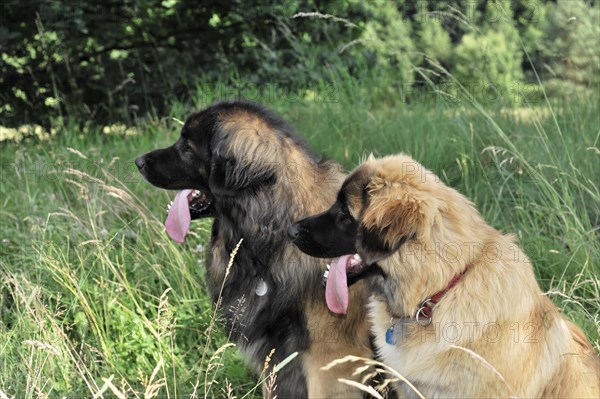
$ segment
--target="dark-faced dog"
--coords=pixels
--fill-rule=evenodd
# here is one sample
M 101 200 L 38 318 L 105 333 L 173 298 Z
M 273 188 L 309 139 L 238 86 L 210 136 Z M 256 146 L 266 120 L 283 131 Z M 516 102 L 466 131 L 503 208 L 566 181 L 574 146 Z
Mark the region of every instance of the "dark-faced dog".
M 295 134 L 290 126 L 274 113 L 257 104 L 237 101 L 217 103 L 187 118 L 177 142 L 170 147 L 150 152 L 137 158 L 136 164 L 147 182 L 164 189 L 181 190 L 173 203 L 166 225 L 171 238 L 183 242 L 191 218 L 214 217 L 210 256 L 206 263 L 209 292 L 216 304 L 222 287 L 220 307 L 228 332 L 248 361 L 260 372 L 266 357 L 275 348 L 270 364 L 277 364 L 296 351 L 300 355 L 277 374 L 277 391 L 269 393 L 281 399 L 294 398 L 349 398 L 362 397 L 359 390 L 339 382 L 337 378 L 357 379 L 361 376 L 351 376 L 354 367 L 337 367 L 325 372 L 320 369 L 333 360 L 350 354 L 369 358 L 373 356 L 369 339 L 369 330 L 364 309 L 367 299 L 366 287 L 358 283 L 350 292 L 355 309 L 342 317 L 329 312 L 324 303 L 322 280 L 324 262 L 302 253 L 291 242 L 286 233 L 288 226 L 295 220 L 324 210 L 332 202 L 345 175 L 337 164 L 318 158 Z M 226 270 L 231 252 L 242 238 L 242 243 L 227 277 Z
M 348 281 L 367 277 L 374 296 L 368 306 L 379 359 L 413 384 L 399 383 L 397 387 L 404 397 L 469 398 L 512 397 L 533 398 L 600 398 L 600 370 L 597 355 L 581 330 L 564 317 L 548 297 L 542 293 L 536 281 L 530 261 L 511 236 L 503 235 L 485 222 L 472 203 L 455 190 L 443 184 L 438 177 L 405 154 L 377 159 L 371 158 L 361 165 L 345 180 L 333 206 L 327 211 L 300 221 L 290 227 L 289 234 L 300 249 L 313 256 L 341 258 L 332 262 L 328 275 L 326 299 L 330 309 L 337 311 L 354 306 L 348 295 Z

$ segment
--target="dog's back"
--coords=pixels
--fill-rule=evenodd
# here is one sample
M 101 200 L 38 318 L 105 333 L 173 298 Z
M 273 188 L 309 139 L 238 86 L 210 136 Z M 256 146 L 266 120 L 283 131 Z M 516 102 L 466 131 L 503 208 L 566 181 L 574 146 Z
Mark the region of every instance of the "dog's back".
M 566 352 L 560 355 L 556 372 L 548 382 L 541 393 L 540 397 L 547 398 L 600 398 L 600 362 L 589 342 L 580 328 L 570 321 L 563 318 L 563 328 L 566 332 L 563 337 L 569 344 Z

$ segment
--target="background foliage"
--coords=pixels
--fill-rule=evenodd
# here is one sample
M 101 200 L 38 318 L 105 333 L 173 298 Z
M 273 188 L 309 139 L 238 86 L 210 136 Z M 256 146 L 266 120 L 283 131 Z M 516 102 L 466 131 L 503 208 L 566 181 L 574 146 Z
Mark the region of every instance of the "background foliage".
M 431 68 L 432 60 L 454 75 L 461 84 L 486 87 L 505 95 L 523 81 L 537 84 L 536 73 L 545 81 L 553 81 L 557 91 L 597 87 L 600 77 L 600 13 L 597 1 L 579 0 L 456 0 L 344 1 L 340 0 L 242 1 L 116 0 L 112 1 L 6 0 L 0 6 L 0 117 L 4 125 L 36 122 L 48 125 L 53 117 L 75 116 L 81 120 L 132 120 L 149 112 L 161 114 L 172 100 L 188 100 L 201 83 L 222 82 L 233 87 L 271 84 L 294 90 L 315 86 L 337 74 L 364 79 L 385 79 L 390 85 L 389 95 L 396 96 L 399 88 L 424 85 L 423 74 Z M 438 82 L 447 78 L 430 72 L 428 77 Z
M 0 3 L 0 390 L 0 399 L 72 397 L 184 398 L 260 398 L 262 376 L 253 375 L 229 340 L 207 294 L 204 263 L 212 220 L 196 221 L 184 246 L 169 240 L 164 231 L 165 206 L 175 194 L 143 182 L 133 162 L 138 154 L 174 143 L 186 116 L 216 100 L 244 97 L 259 101 L 280 113 L 319 152 L 351 169 L 367 154 L 409 153 L 474 202 L 490 225 L 516 236 L 530 259 L 545 295 L 584 330 L 597 351 L 600 347 L 600 163 L 599 96 L 600 15 L 597 0 L 522 0 L 286 1 L 282 2 L 114 0 L 103 1 L 7 0 Z

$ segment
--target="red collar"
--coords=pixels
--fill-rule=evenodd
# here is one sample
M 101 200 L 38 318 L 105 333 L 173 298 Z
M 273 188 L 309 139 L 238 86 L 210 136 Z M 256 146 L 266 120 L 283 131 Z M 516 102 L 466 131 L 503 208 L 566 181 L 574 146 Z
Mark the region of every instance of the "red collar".
M 425 327 L 431 323 L 433 313 L 433 309 L 443 296 L 458 283 L 470 265 L 467 265 L 464 270 L 460 273 L 454 276 L 447 286 L 442 290 L 436 293 L 429 298 L 421 302 L 416 312 L 415 317 L 418 322 L 422 322 Z

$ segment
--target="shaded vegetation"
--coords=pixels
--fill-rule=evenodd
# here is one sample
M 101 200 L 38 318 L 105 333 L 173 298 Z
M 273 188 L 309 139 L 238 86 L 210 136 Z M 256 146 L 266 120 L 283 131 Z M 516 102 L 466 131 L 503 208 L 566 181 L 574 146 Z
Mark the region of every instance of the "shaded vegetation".
M 424 85 L 420 70 L 430 70 L 432 59 L 454 75 L 463 84 L 491 88 L 507 98 L 524 82 L 537 83 L 536 73 L 545 81 L 554 81 L 555 93 L 596 87 L 599 82 L 600 14 L 597 2 L 584 0 L 560 0 L 553 2 L 538 0 L 470 0 L 330 1 L 308 0 L 276 2 L 259 0 L 250 5 L 241 0 L 231 1 L 125 0 L 89 2 L 50 0 L 8 0 L 1 3 L 0 44 L 0 115 L 4 126 L 35 122 L 49 126 L 52 119 L 72 116 L 79 119 L 131 122 L 147 113 L 163 114 L 173 100 L 190 100 L 198 85 L 219 82 L 251 92 L 273 85 L 302 94 L 332 79 L 331 73 L 340 73 L 355 79 L 387 80 L 391 85 L 390 95 L 398 95 L 398 88 Z M 428 71 L 429 78 L 439 83 L 447 78 Z

